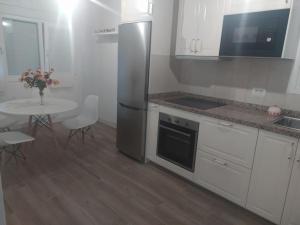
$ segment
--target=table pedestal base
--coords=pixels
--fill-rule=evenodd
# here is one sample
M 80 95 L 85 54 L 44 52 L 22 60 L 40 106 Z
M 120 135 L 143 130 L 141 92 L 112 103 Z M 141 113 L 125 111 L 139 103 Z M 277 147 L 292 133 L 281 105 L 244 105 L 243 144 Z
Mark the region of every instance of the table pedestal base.
M 36 136 L 38 127 L 45 127 L 51 132 L 57 148 L 58 145 L 54 129 L 53 130 L 53 125 L 51 116 L 49 115 L 31 115 L 29 118 L 29 131 L 35 139 Z

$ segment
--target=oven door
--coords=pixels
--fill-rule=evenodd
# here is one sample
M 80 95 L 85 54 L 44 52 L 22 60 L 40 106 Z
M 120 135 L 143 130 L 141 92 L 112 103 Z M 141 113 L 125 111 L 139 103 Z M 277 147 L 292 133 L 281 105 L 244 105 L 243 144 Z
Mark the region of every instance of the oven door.
M 164 121 L 160 121 L 159 130 L 159 137 L 158 142 L 157 155 L 161 158 L 173 163 L 181 167 L 190 171 L 194 172 L 194 167 L 196 151 L 197 141 L 197 136 L 198 132 L 193 130 L 178 126 Z
M 281 10 L 267 11 L 243 14 L 229 15 L 224 16 L 223 28 L 220 51 L 220 56 L 242 56 L 265 57 L 281 57 L 284 46 L 289 17 L 290 9 L 285 9 Z

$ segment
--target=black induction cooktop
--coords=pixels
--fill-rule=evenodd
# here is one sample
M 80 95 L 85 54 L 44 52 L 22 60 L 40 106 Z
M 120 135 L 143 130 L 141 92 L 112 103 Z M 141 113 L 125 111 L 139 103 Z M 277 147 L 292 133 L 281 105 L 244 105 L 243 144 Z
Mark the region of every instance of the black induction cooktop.
M 225 106 L 226 104 L 218 102 L 211 101 L 187 96 L 189 97 L 182 97 L 173 99 L 165 100 L 168 102 L 184 106 L 189 107 L 196 108 L 202 110 L 207 110 L 218 107 Z

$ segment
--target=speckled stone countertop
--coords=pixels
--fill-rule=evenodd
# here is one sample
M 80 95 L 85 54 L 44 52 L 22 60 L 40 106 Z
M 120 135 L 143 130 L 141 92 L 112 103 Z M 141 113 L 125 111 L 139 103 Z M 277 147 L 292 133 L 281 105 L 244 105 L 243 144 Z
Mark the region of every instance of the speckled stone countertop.
M 204 96 L 195 95 L 187 93 L 179 92 L 170 92 L 172 93 L 153 94 L 149 96 L 149 101 L 156 104 L 178 109 L 214 118 L 252 127 L 265 130 L 284 135 L 297 138 L 300 138 L 300 131 L 295 130 L 278 126 L 273 124 L 280 117 L 272 117 L 267 115 L 267 107 L 265 106 L 251 104 L 216 98 Z M 178 98 L 188 96 L 189 96 L 201 99 L 224 103 L 227 105 L 207 110 L 202 110 L 195 108 L 185 106 L 165 101 Z M 283 110 L 283 115 L 295 117 L 300 118 L 300 112 L 285 110 Z

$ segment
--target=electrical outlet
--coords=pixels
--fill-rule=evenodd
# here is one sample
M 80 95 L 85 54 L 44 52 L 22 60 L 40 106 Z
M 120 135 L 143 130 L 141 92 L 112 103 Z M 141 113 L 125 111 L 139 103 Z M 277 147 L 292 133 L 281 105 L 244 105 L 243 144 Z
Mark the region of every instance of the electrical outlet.
M 261 97 L 265 97 L 266 93 L 266 90 L 261 88 L 253 88 L 252 91 L 252 96 Z

